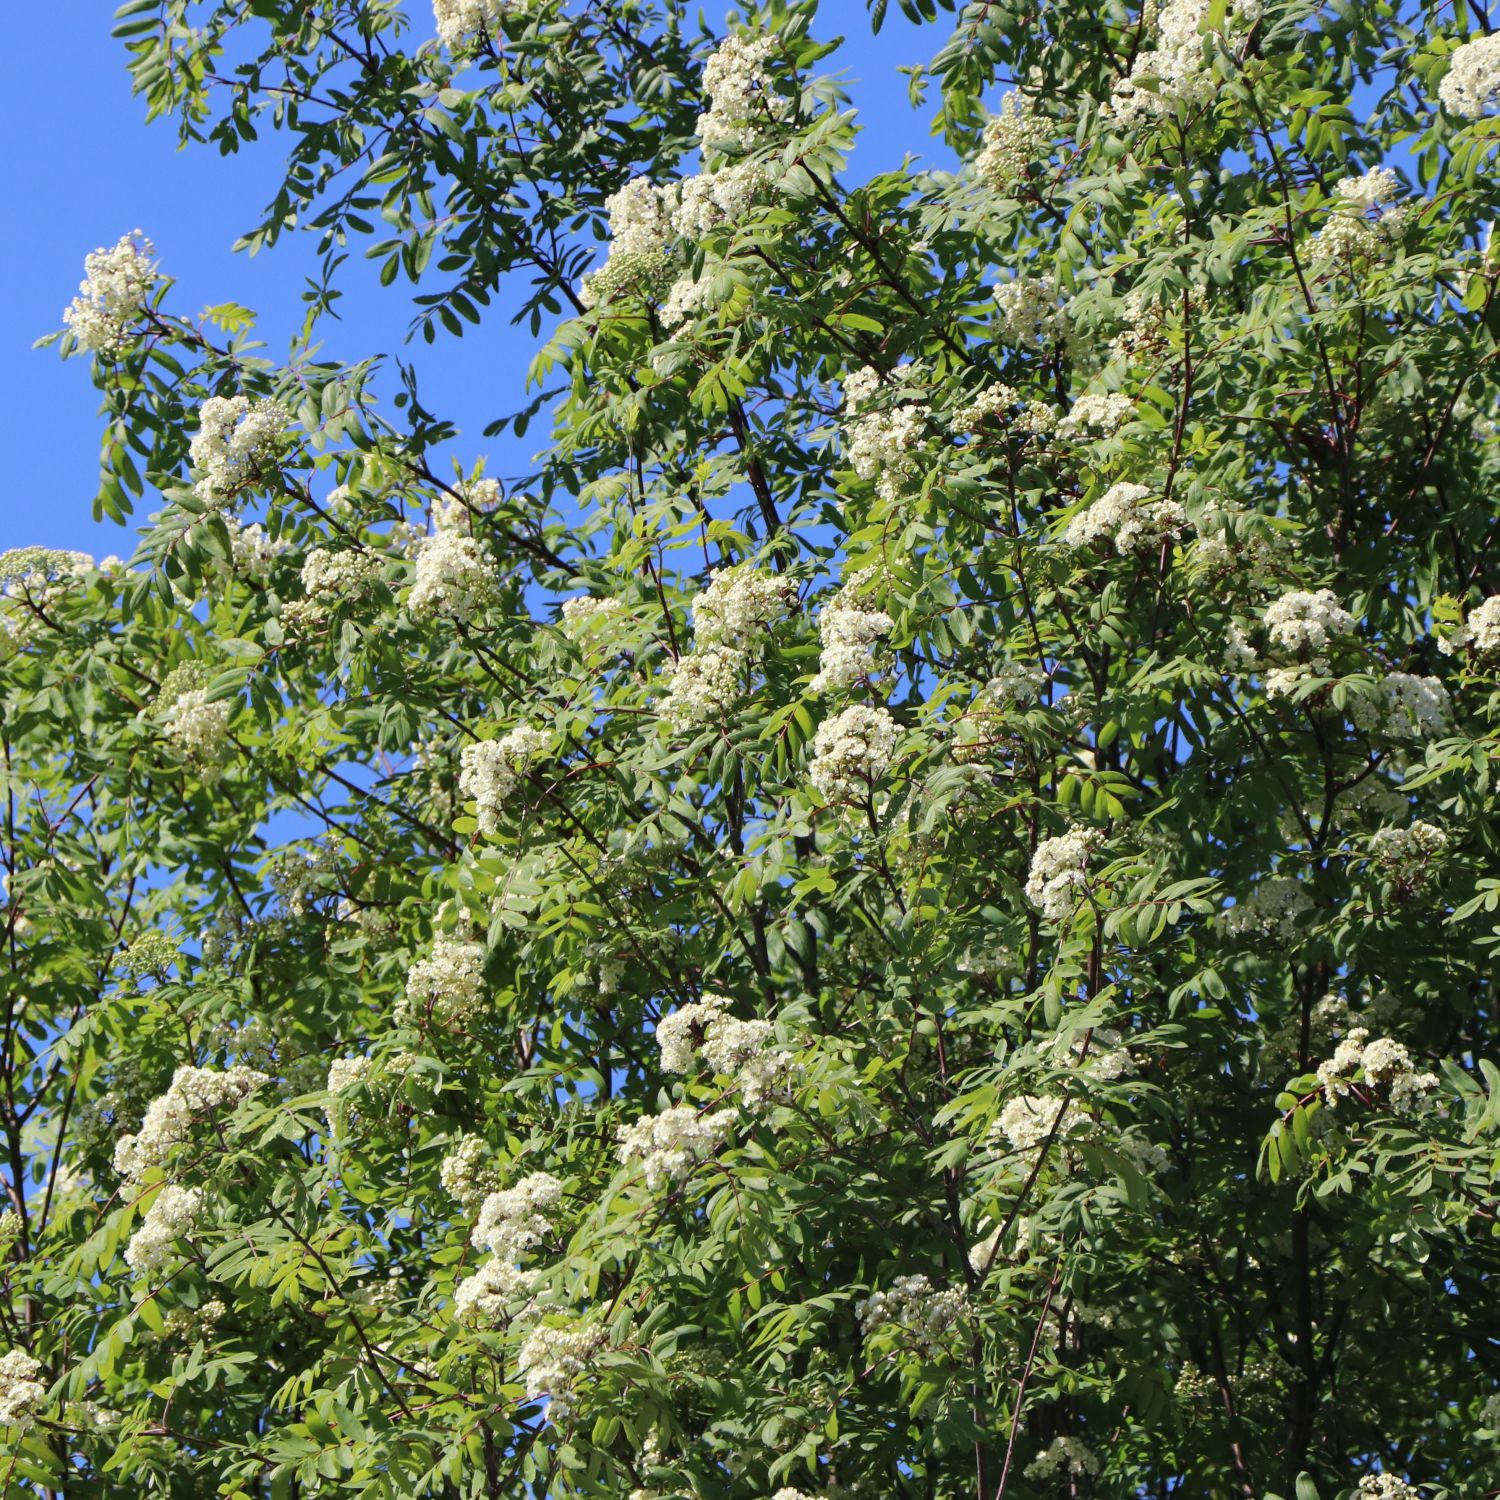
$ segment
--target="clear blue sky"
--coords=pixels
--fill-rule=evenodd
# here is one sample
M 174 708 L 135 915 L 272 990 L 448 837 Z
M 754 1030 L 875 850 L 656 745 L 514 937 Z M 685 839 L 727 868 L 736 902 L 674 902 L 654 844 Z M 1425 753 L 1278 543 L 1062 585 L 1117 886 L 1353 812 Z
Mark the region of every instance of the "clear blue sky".
M 0 495 L 0 548 L 36 544 L 129 555 L 135 544 L 130 531 L 91 521 L 99 438 L 96 395 L 83 360 L 60 361 L 55 350 L 32 350 L 35 338 L 60 326 L 62 309 L 75 293 L 85 253 L 139 227 L 153 240 L 164 269 L 177 279 L 172 305 L 181 313 L 232 300 L 255 309 L 271 358 L 285 357 L 288 333 L 300 323 L 303 279 L 313 264 L 313 237 L 291 239 L 253 259 L 231 249 L 277 184 L 282 143 L 268 127 L 258 147 L 224 159 L 210 146 L 178 151 L 172 122 L 145 126 L 143 102 L 132 97 L 122 49 L 111 37 L 110 0 L 70 0 L 66 82 L 42 61 L 55 55 L 58 12 L 44 6 L 22 6 L 7 18 L 13 58 L 28 60 L 13 73 L 15 129 L 9 164 L 13 225 L 0 250 L 7 293 L 0 311 L 0 387 L 11 432 L 11 479 Z M 464 433 L 453 450 L 466 465 L 488 452 L 493 472 L 509 472 L 525 458 L 482 439 L 485 423 L 524 404 L 522 381 L 534 341 L 495 316 L 459 341 L 443 335 L 435 345 L 404 345 L 411 289 L 401 284 L 380 292 L 362 261 L 347 262 L 342 322 L 324 324 L 325 354 L 353 360 L 381 351 L 416 360 L 429 406 L 456 421 Z M 850 171 L 855 180 L 897 165 L 906 151 L 946 165 L 946 152 L 927 135 L 927 116 L 912 113 L 897 65 L 925 59 L 945 38 L 941 26 L 916 31 L 893 6 L 882 36 L 871 39 L 861 0 L 825 0 L 820 37 L 847 25 L 851 41 L 825 66 L 844 72 L 865 128 Z M 409 0 L 415 36 L 432 29 L 427 0 Z M 544 429 L 534 426 L 524 444 L 539 445 Z

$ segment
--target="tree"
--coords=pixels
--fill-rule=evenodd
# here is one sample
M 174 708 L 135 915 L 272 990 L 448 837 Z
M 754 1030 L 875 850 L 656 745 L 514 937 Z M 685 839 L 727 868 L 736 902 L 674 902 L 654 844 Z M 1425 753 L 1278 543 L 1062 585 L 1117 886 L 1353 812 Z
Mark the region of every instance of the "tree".
M 724 35 L 700 34 L 680 0 L 435 0 L 438 40 L 383 0 L 134 1 L 117 24 L 150 111 L 228 152 L 269 127 L 288 137 L 286 179 L 248 245 L 311 228 L 324 267 L 287 363 L 266 359 L 242 307 L 184 317 L 156 250 L 136 236 L 93 256 L 59 348 L 89 361 L 106 413 L 99 514 L 155 505 L 130 564 L 27 547 L 3 558 L 4 1172 L 4 1495 L 825 1497 L 1474 1496 L 1500 1494 L 1500 1327 L 1493 1312 L 1500 1094 L 1494 1047 L 1500 615 L 1493 144 L 1500 135 L 1500 45 L 1480 12 L 1250 0 L 1028 7 L 901 0 L 908 17 L 952 29 L 910 84 L 963 169 L 852 177 L 858 125 L 834 81 L 830 27 L 867 24 L 853 5 L 750 4 Z M 429 359 L 504 303 L 538 336 L 530 405 L 487 433 L 546 431 L 534 473 L 439 472 L 453 431 L 408 368 L 314 353 L 355 249 L 411 285 Z

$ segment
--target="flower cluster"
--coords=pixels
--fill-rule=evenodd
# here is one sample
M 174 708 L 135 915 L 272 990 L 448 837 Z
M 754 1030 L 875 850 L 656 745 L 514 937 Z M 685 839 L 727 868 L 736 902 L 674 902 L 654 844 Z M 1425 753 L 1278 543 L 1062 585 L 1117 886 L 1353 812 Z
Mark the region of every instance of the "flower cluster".
M 156 281 L 153 245 L 138 230 L 120 239 L 112 249 L 98 248 L 85 258 L 85 276 L 78 295 L 63 313 L 66 325 L 81 346 L 95 353 L 113 353 L 126 342 L 130 326 L 145 304 Z
M 1059 1435 L 1025 1470 L 1025 1477 L 1043 1482 L 1064 1475 L 1073 1478 L 1086 1478 L 1100 1473 L 1101 1463 L 1098 1457 L 1081 1439 L 1071 1435 Z
M 986 187 L 1002 192 L 1025 180 L 1033 164 L 1045 159 L 1051 151 L 1052 129 L 1050 121 L 1035 111 L 1031 104 L 1017 92 L 1010 92 L 1002 98 L 999 112 L 986 123 L 981 148 L 974 162 L 975 175 Z
M 1379 829 L 1370 837 L 1369 846 L 1371 857 L 1389 872 L 1394 880 L 1405 890 L 1410 891 L 1422 884 L 1429 863 L 1447 848 L 1449 842 L 1447 834 L 1437 826 L 1418 819 L 1408 827 L 1387 827 Z
M 371 1059 L 361 1056 L 351 1056 L 331 1060 L 324 1089 L 335 1098 L 324 1110 L 331 1135 L 336 1136 L 348 1125 L 348 1107 L 339 1096 L 366 1081 L 373 1065 Z
M 1290 591 L 1271 603 L 1263 612 L 1263 621 L 1272 645 L 1288 653 L 1317 662 L 1337 639 L 1349 635 L 1354 629 L 1354 618 L 1341 606 L 1332 591 L 1325 588 L 1315 592 Z
M 1084 510 L 1072 518 L 1064 534 L 1064 542 L 1070 547 L 1085 548 L 1107 540 L 1119 554 L 1151 554 L 1181 534 L 1187 524 L 1186 513 L 1177 501 L 1153 497 L 1149 487 L 1121 481 L 1112 486 Z
M 492 1192 L 483 1201 L 471 1239 L 476 1247 L 490 1250 L 499 1259 L 512 1262 L 542 1241 L 551 1232 L 552 1224 L 541 1211 L 557 1203 L 562 1195 L 562 1185 L 557 1178 L 546 1172 L 536 1172 L 527 1176 L 513 1187 Z
M 269 535 L 260 523 L 244 524 L 232 514 L 223 517 L 230 543 L 230 565 L 233 571 L 249 579 L 264 580 L 268 575 L 275 560 L 287 552 L 290 544 L 286 539 Z
M 1134 411 L 1134 403 L 1128 396 L 1118 393 L 1089 393 L 1078 397 L 1067 414 L 1058 422 L 1056 430 L 1059 437 L 1077 440 L 1108 437 L 1118 431 L 1130 418 Z
M 996 284 L 993 290 L 1000 314 L 1003 338 L 1015 347 L 1040 349 L 1067 339 L 1070 325 L 1066 314 L 1058 305 L 1055 287 L 1051 277 L 1019 275 Z
M 673 1073 L 685 1073 L 692 1070 L 699 1045 L 710 1021 L 727 1012 L 732 1002 L 729 997 L 705 990 L 700 1001 L 689 1003 L 662 1017 L 655 1028 L 655 1035 L 660 1051 L 660 1060 L 663 1071 Z
M 450 49 L 457 48 L 467 36 L 488 34 L 495 30 L 504 11 L 518 9 L 517 0 L 433 0 L 434 19 L 440 41 Z
M 441 1024 L 463 1023 L 478 1007 L 484 996 L 483 971 L 486 952 L 484 944 L 451 938 L 437 938 L 430 956 L 416 961 L 408 972 L 404 1001 L 397 1004 L 397 1021 L 431 1018 Z
M 1155 45 L 1138 51 L 1130 73 L 1116 84 L 1110 103 L 1111 112 L 1126 126 L 1136 126 L 1161 116 L 1170 116 L 1180 108 L 1200 107 L 1212 103 L 1218 84 L 1206 60 L 1206 48 L 1216 43 L 1203 35 L 1212 8 L 1210 0 L 1167 0 L 1158 13 Z M 1261 0 L 1234 0 L 1224 24 L 1242 30 L 1252 24 L 1261 11 Z M 1141 80 L 1152 79 L 1154 88 L 1141 87 Z
M 36 1414 L 46 1399 L 46 1387 L 36 1378 L 43 1372 L 40 1362 L 21 1349 L 12 1349 L 0 1359 L 0 1429 L 17 1429 L 24 1432 L 34 1424 Z
M 1463 117 L 1478 118 L 1485 114 L 1500 95 L 1500 33 L 1489 33 L 1465 42 L 1452 53 L 1447 71 L 1438 87 L 1439 100 L 1449 112 Z
M 765 166 L 757 161 L 748 160 L 725 165 L 687 177 L 676 185 L 676 205 L 671 212 L 671 228 L 684 240 L 698 241 L 723 226 L 742 223 L 752 208 L 766 200 L 772 189 L 772 180 Z M 689 276 L 676 282 L 667 300 L 670 307 L 675 297 L 679 313 L 688 301 L 694 301 L 694 311 L 710 293 L 710 278 L 705 270 L 704 278 L 694 283 Z M 684 279 L 700 290 L 690 293 L 682 284 Z M 668 318 L 669 326 L 675 326 L 674 319 Z
M 704 65 L 702 85 L 709 99 L 709 109 L 698 117 L 696 131 L 701 147 L 707 152 L 741 152 L 752 149 L 791 114 L 791 101 L 776 94 L 764 65 L 777 49 L 778 38 L 771 36 L 750 40 L 732 36 L 725 39 Z
M 454 1315 L 462 1322 L 484 1326 L 495 1326 L 503 1321 L 514 1303 L 531 1296 L 537 1274 L 497 1257 L 491 1257 L 472 1275 L 457 1286 L 454 1293 Z
M 1472 646 L 1476 655 L 1483 657 L 1500 656 L 1500 594 L 1485 599 L 1468 614 L 1464 623 L 1455 630 L 1439 637 L 1439 649 L 1448 655 L 1466 646 Z
M 928 408 L 913 399 L 871 410 L 869 405 L 881 387 L 881 375 L 871 366 L 849 373 L 844 382 L 843 421 L 848 462 L 859 478 L 876 481 L 877 493 L 890 504 L 918 473 L 918 457 L 927 439 Z M 915 381 L 915 366 L 903 364 L 890 373 L 887 381 L 899 397 L 902 387 Z
M 499 589 L 493 560 L 484 545 L 472 536 L 456 531 L 439 531 L 423 539 L 417 554 L 413 584 L 408 599 L 408 608 L 415 617 L 438 616 L 466 623 L 494 602 Z
M 694 597 L 689 606 L 694 625 L 695 644 L 745 649 L 754 645 L 772 622 L 786 614 L 792 595 L 786 581 L 742 563 L 731 568 L 711 571 L 708 585 Z
M 734 1118 L 730 1111 L 701 1114 L 690 1106 L 676 1105 L 655 1116 L 648 1116 L 617 1130 L 618 1158 L 623 1165 L 637 1159 L 641 1161 L 647 1188 L 654 1191 L 667 1183 L 685 1178 L 698 1163 L 710 1156 L 720 1147 L 733 1128 Z
M 685 653 L 664 669 L 662 676 L 669 689 L 660 710 L 667 721 L 680 728 L 722 721 L 732 704 L 747 690 L 751 658 L 749 654 L 732 647 L 709 646 Z
M 210 701 L 206 688 L 190 688 L 178 694 L 167 707 L 162 720 L 163 730 L 168 740 L 179 753 L 207 776 L 215 773 L 223 759 L 229 738 L 230 706 L 226 701 Z
M 1085 827 L 1076 827 L 1061 835 L 1042 840 L 1032 855 L 1025 891 L 1027 897 L 1048 921 L 1062 921 L 1073 915 L 1088 889 L 1088 870 L 1091 854 L 1102 845 L 1103 837 L 1101 830 Z
M 604 1341 L 604 1332 L 598 1328 L 579 1321 L 562 1327 L 540 1324 L 529 1334 L 518 1354 L 518 1366 L 529 1400 L 549 1399 L 549 1418 L 555 1423 L 571 1415 L 574 1386 L 578 1377 L 586 1371 L 593 1357 Z
M 231 1109 L 269 1081 L 267 1075 L 238 1064 L 222 1071 L 184 1065 L 178 1068 L 167 1091 L 148 1106 L 139 1133 L 123 1136 L 117 1141 L 113 1158 L 116 1171 L 129 1180 L 139 1179 L 149 1170 L 164 1163 L 171 1148 L 188 1139 L 194 1120 L 217 1109 Z
M 547 751 L 551 744 L 550 735 L 523 722 L 499 740 L 470 743 L 460 753 L 459 789 L 463 795 L 475 800 L 479 830 L 487 835 L 496 831 L 505 808 L 513 799 L 533 758 Z
M 1335 1049 L 1332 1057 L 1319 1065 L 1316 1072 L 1328 1108 L 1336 1108 L 1340 1099 L 1350 1094 L 1358 1074 L 1371 1089 L 1386 1089 L 1389 1106 L 1396 1114 L 1411 1114 L 1421 1107 L 1430 1093 L 1438 1087 L 1439 1079 L 1433 1073 L 1418 1073 L 1405 1045 L 1386 1036 L 1370 1041 L 1367 1028 L 1354 1027 Z
M 740 1020 L 727 1013 L 731 1002 L 727 997 L 706 991 L 701 1000 L 684 1006 L 662 1018 L 655 1029 L 664 1071 L 679 1073 L 692 1071 L 698 1053 L 715 1073 L 733 1079 L 747 1108 L 757 1109 L 784 1092 L 792 1058 L 786 1049 L 772 1046 L 774 1024 L 763 1020 Z
M 936 1290 L 926 1275 L 917 1274 L 897 1278 L 887 1291 L 875 1291 L 854 1305 L 863 1335 L 867 1338 L 883 1327 L 894 1326 L 923 1353 L 933 1354 L 945 1344 L 950 1333 L 970 1313 L 967 1297 L 963 1287 Z
M 199 408 L 199 428 L 190 443 L 190 463 L 201 474 L 195 489 L 200 499 L 219 508 L 246 484 L 260 478 L 276 463 L 286 444 L 286 435 L 293 421 L 290 411 L 272 400 L 251 401 L 242 395 L 233 397 L 210 397 Z
M 488 1146 L 481 1136 L 466 1133 L 442 1162 L 440 1168 L 440 1182 L 445 1191 L 464 1208 L 469 1209 L 479 1205 L 498 1188 L 498 1174 L 488 1159 Z
M 1008 1099 L 992 1130 L 991 1135 L 1003 1135 L 1014 1150 L 1021 1151 L 1034 1150 L 1048 1141 L 1065 1136 L 1081 1123 L 1083 1118 L 1073 1101 L 1053 1096 L 1022 1095 Z
M 202 1192 L 167 1183 L 157 1191 L 152 1199 L 141 1227 L 132 1236 L 125 1251 L 126 1262 L 134 1271 L 143 1272 L 154 1270 L 161 1264 L 175 1242 L 189 1234 L 200 1220 L 204 1205 Z
M 1379 683 L 1380 700 L 1374 704 L 1361 700 L 1354 705 L 1353 717 L 1356 724 L 1367 730 L 1380 729 L 1392 737 L 1407 739 L 1427 739 L 1442 733 L 1451 725 L 1452 705 L 1447 689 L 1440 679 L 1393 671 Z
M 899 737 L 900 727 L 885 709 L 857 703 L 821 724 L 816 732 L 808 772 L 812 785 L 830 802 L 860 799 L 869 795 L 874 784 L 888 771 Z
M 1400 189 L 1394 172 L 1386 168 L 1374 168 L 1359 177 L 1342 180 L 1336 188 L 1336 201 L 1329 217 L 1315 235 L 1309 249 L 1312 256 L 1320 260 L 1346 262 L 1358 258 L 1378 257 L 1405 233 L 1408 215 L 1403 207 L 1387 207 Z
M 875 648 L 895 627 L 891 616 L 884 611 L 869 608 L 867 599 L 874 577 L 874 570 L 866 569 L 852 573 L 836 593 L 824 606 L 819 617 L 821 648 L 819 670 L 811 685 L 812 692 L 823 693 L 849 686 L 871 671 Z

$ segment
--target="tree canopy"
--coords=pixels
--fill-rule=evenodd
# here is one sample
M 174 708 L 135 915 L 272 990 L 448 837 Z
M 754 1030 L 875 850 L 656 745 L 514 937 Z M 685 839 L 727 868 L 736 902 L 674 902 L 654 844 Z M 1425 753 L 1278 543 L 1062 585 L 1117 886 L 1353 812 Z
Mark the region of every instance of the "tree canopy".
M 840 84 L 839 32 L 883 24 L 887 0 L 745 4 L 730 17 L 667 0 L 318 0 L 128 0 L 115 25 L 148 113 L 224 153 L 267 135 L 284 143 L 285 178 L 243 245 L 312 233 L 321 263 L 284 362 L 234 302 L 194 315 L 174 294 L 171 249 L 132 235 L 94 254 L 56 342 L 103 402 L 98 515 L 140 521 L 129 561 L 24 546 L 0 557 L 0 750 L 4 770 L 0 1496 L 993 1500 L 1057 1497 L 1474 1497 L 1500 1495 L 1500 1070 L 1495 1063 L 1500 707 L 1499 185 L 1500 39 L 1478 8 L 1304 0 L 898 0 L 921 40 L 906 81 L 954 169 L 859 170 L 859 120 Z M 521 406 L 464 435 L 421 392 L 423 363 L 513 316 L 535 349 Z M 332 316 L 354 256 L 412 306 L 417 355 L 380 359 Z M 501 437 L 525 473 L 485 462 Z

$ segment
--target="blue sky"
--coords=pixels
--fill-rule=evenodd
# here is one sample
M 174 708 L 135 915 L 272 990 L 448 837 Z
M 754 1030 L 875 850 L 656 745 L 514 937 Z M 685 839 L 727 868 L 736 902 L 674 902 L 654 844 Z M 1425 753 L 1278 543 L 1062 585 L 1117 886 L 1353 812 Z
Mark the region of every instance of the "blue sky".
M 172 122 L 145 126 L 143 102 L 132 97 L 121 46 L 111 38 L 110 0 L 76 0 L 70 27 L 67 79 L 39 63 L 55 51 L 58 14 L 47 7 L 21 7 L 8 19 L 14 57 L 33 61 L 15 72 L 16 119 L 32 125 L 9 163 L 14 224 L 0 251 L 8 294 L 0 311 L 0 386 L 12 431 L 11 481 L 0 494 L 0 548 L 36 544 L 129 555 L 135 541 L 129 530 L 91 521 L 98 448 L 97 402 L 85 362 L 31 349 L 35 338 L 60 326 L 62 309 L 75 293 L 85 253 L 139 227 L 153 240 L 164 270 L 177 279 L 171 306 L 184 314 L 230 300 L 256 309 L 269 356 L 284 357 L 289 332 L 300 323 L 302 279 L 314 265 L 312 236 L 292 239 L 253 259 L 231 249 L 278 182 L 282 143 L 269 128 L 256 148 L 224 159 L 210 146 L 179 151 Z M 535 341 L 495 316 L 463 339 L 405 345 L 410 287 L 379 290 L 366 263 L 353 258 L 344 268 L 343 322 L 324 324 L 325 355 L 351 361 L 381 351 L 417 361 L 425 400 L 464 432 L 452 451 L 467 466 L 487 452 L 493 472 L 507 472 L 526 458 L 482 438 L 484 423 L 525 404 L 521 381 Z M 898 65 L 929 57 L 946 35 L 938 26 L 919 32 L 893 6 L 881 37 L 870 38 L 863 5 L 854 0 L 827 0 L 817 35 L 830 36 L 839 20 L 851 28 L 848 44 L 824 66 L 844 73 L 865 128 L 849 174 L 854 181 L 897 165 L 906 151 L 946 165 L 946 153 L 927 134 L 927 112 L 913 113 Z M 431 31 L 426 0 L 409 0 L 416 36 Z M 544 428 L 532 427 L 526 450 L 540 443 Z

